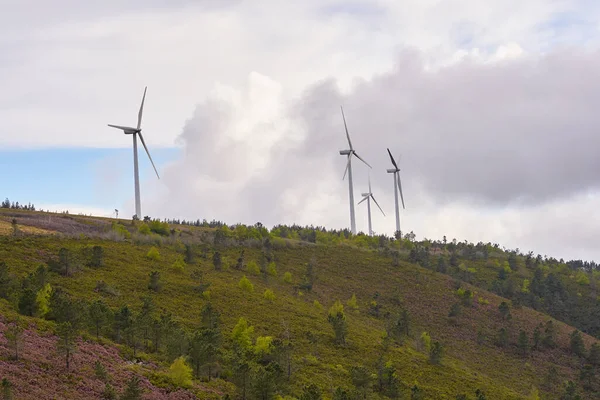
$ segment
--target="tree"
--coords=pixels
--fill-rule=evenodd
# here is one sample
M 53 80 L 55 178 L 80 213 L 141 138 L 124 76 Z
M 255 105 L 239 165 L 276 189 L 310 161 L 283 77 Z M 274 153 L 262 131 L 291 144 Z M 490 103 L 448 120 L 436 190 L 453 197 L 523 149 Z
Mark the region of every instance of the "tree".
M 15 360 L 19 360 L 19 351 L 22 345 L 23 328 L 20 326 L 19 321 L 17 321 L 9 325 L 5 333 L 5 336 L 8 342 L 9 346 L 13 351 Z
M 109 380 L 109 376 L 103 364 L 98 360 L 97 359 L 94 365 L 94 372 L 96 377 L 102 381 L 106 382 Z
M 91 257 L 89 265 L 92 267 L 98 268 L 103 266 L 103 264 L 104 250 L 102 246 L 96 245 L 92 247 L 91 253 Z
M 508 344 L 508 332 L 506 328 L 503 327 L 499 330 L 497 340 L 497 345 L 501 347 L 506 347 Z
M 126 382 L 126 387 L 119 400 L 141 400 L 142 392 L 140 385 L 140 380 L 138 376 L 134 375 Z
M 424 394 L 422 390 L 416 383 L 411 387 L 411 400 L 420 400 L 424 399 Z
M 552 348 L 556 347 L 556 329 L 552 321 L 550 319 L 546 324 L 543 337 L 542 342 L 545 347 Z
M 155 291 L 159 291 L 160 290 L 162 285 L 160 282 L 160 272 L 156 271 L 152 271 L 149 276 L 149 283 L 148 288 L 151 290 Z
M 597 343 L 595 343 L 591 345 L 588 357 L 588 362 L 593 365 L 595 366 L 599 366 L 600 364 L 600 345 Z
M 102 393 L 102 398 L 105 400 L 117 400 L 117 394 L 115 389 L 114 388 L 110 383 L 106 382 L 105 385 L 104 389 Z
M 347 324 L 346 317 L 344 313 L 344 309 L 342 304 L 338 299 L 330 309 L 328 315 L 328 322 L 331 324 L 334 331 L 336 343 L 342 345 L 346 343 L 347 328 Z
M 185 244 L 184 262 L 187 264 L 193 264 L 194 262 L 194 258 L 193 249 L 191 245 L 189 244 Z
M 18 221 L 14 218 L 13 217 L 11 224 L 12 228 L 12 232 L 13 236 L 18 236 L 20 232 L 17 222 Z
M 322 391 L 316 384 L 312 383 L 308 385 L 305 385 L 299 398 L 299 400 L 321 400 L 322 398 Z M 335 395 L 334 393 L 334 397 L 335 399 Z M 337 394 L 337 389 L 336 392 Z
M 220 252 L 216 251 L 213 255 L 212 261 L 215 268 L 215 270 L 220 271 L 222 268 L 222 260 Z
M 57 345 L 57 349 L 59 353 L 65 355 L 66 369 L 69 370 L 70 364 L 71 359 L 74 352 L 76 352 L 76 346 L 75 342 L 77 331 L 70 322 L 64 322 L 59 324 L 57 328 L 58 340 Z
M 13 399 L 12 390 L 12 384 L 7 378 L 3 378 L 1 383 L 3 400 L 11 400 Z
M 499 306 L 499 310 L 504 320 L 510 320 L 511 318 L 510 310 L 509 306 L 507 302 L 503 301 L 504 302 L 501 302 Z
M 192 369 L 187 365 L 184 357 L 180 356 L 173 362 L 169 368 L 169 377 L 176 387 L 189 387 L 192 382 Z
M 350 369 L 351 380 L 357 391 L 361 392 L 363 399 L 367 398 L 368 391 L 371 379 L 371 375 L 369 371 L 366 367 L 362 366 L 352 366 Z
M 518 346 L 520 353 L 524 356 L 528 355 L 529 349 L 529 340 L 528 336 L 524 330 L 520 330 L 520 332 L 518 338 Z
M 212 368 L 218 364 L 220 337 L 220 331 L 215 327 L 206 327 L 194 332 L 190 342 L 190 356 L 194 371 L 196 377 L 200 377 L 200 372 L 202 368 L 207 368 L 207 377 L 210 382 L 212 374 Z
M 583 387 L 585 390 L 589 390 L 593 389 L 595 377 L 595 370 L 593 366 L 589 364 L 586 364 L 581 368 L 579 376 L 580 381 L 583 382 Z
M 578 356 L 583 357 L 585 354 L 585 345 L 582 338 L 581 333 L 577 330 L 575 330 L 571 333 L 570 338 L 570 348 L 573 353 Z
M 580 400 L 581 398 L 577 393 L 577 389 L 575 384 L 573 381 L 569 380 L 565 385 L 563 394 L 560 398 L 560 400 Z
M 111 316 L 111 312 L 108 306 L 100 299 L 98 299 L 91 304 L 88 310 L 90 323 L 92 324 L 96 335 L 97 340 L 99 340 L 99 336 L 102 329 L 105 324 L 109 321 Z
M 35 302 L 36 302 L 37 314 L 38 316 L 43 317 L 50 311 L 50 301 L 52 290 L 52 286 L 48 283 L 47 283 L 37 292 Z
M 252 368 L 252 388 L 255 398 L 265 400 L 272 399 L 279 385 L 280 379 L 283 372 L 280 366 L 277 362 L 271 361 L 267 365 L 257 364 Z
M 59 259 L 58 263 L 59 271 L 62 274 L 66 276 L 70 276 L 71 272 L 72 262 L 72 257 L 71 253 L 69 249 L 63 247 L 59 251 L 58 255 Z
M 429 359 L 431 363 L 436 365 L 440 364 L 443 354 L 443 346 L 437 341 L 435 341 L 432 345 L 429 354 Z
M 542 342 L 541 325 L 542 324 L 538 324 L 534 330 L 533 337 L 533 344 L 532 348 L 538 350 Z
M 315 278 L 315 273 L 316 261 L 313 257 L 306 265 L 305 275 L 302 277 L 302 281 L 299 286 L 301 290 L 305 290 L 309 292 L 312 290 L 314 284 Z
M 476 398 L 474 399 L 479 400 L 485 400 L 487 399 L 484 392 L 480 389 L 478 387 L 475 392 Z

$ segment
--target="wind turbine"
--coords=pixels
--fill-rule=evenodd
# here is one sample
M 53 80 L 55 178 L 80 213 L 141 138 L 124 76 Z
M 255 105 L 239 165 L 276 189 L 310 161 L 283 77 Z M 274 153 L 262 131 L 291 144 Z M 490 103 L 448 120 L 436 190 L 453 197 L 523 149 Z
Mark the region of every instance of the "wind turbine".
M 347 162 L 346 169 L 344 173 L 343 180 L 345 179 L 346 174 L 348 174 L 350 211 L 351 229 L 352 233 L 356 234 L 355 212 L 354 207 L 353 182 L 352 184 L 352 168 L 351 164 L 352 156 L 355 156 L 364 163 L 370 168 L 373 168 L 356 153 L 352 145 L 348 131 L 344 113 L 343 111 L 343 107 L 340 107 L 341 109 L 346 134 L 349 146 L 349 149 L 339 151 L 339 154 L 347 156 Z
M 138 135 L 155 171 L 158 178 L 160 179 L 156 168 L 151 157 L 142 135 L 141 123 L 147 87 L 145 88 L 141 104 L 138 114 L 138 119 L 137 128 L 108 124 L 109 127 L 111 127 L 122 130 L 126 135 L 130 133 L 133 137 L 134 174 L 135 190 L 135 214 L 139 220 L 142 218 L 140 196 L 138 163 L 137 144 L 137 137 Z
M 363 198 L 358 204 L 362 203 L 366 200 L 367 201 L 368 219 L 368 231 L 370 236 L 374 235 L 373 234 L 372 228 L 371 213 L 371 205 L 370 203 L 371 199 L 373 200 L 384 216 L 385 216 L 385 214 L 375 199 L 372 193 L 370 178 L 370 174 L 369 177 L 369 192 L 367 193 L 362 193 Z
M 401 183 L 400 176 L 399 174 L 400 170 L 388 147 L 387 150 L 394 168 L 395 169 L 387 169 L 387 173 L 393 173 L 394 183 L 395 204 L 396 220 L 396 232 L 400 232 L 400 218 L 399 213 L 398 194 L 399 192 L 402 202 L 403 209 L 405 209 Z

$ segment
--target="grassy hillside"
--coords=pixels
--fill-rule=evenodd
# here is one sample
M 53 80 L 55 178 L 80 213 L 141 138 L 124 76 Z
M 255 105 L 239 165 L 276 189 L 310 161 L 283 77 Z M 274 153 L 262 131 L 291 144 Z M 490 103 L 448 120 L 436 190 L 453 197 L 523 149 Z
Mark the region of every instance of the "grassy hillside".
M 242 397 L 253 398 L 292 397 L 318 398 L 309 384 L 315 384 L 325 398 L 400 398 L 455 399 L 463 393 L 469 398 L 506 399 L 532 399 L 537 389 L 540 398 L 557 399 L 565 392 L 565 382 L 572 381 L 582 398 L 597 398 L 596 361 L 590 351 L 595 339 L 582 333 L 585 354 L 575 355 L 570 340 L 574 328 L 549 316 L 489 292 L 510 254 L 491 246 L 485 259 L 464 257 L 450 260 L 455 251 L 410 241 L 359 237 L 313 231 L 314 243 L 303 240 L 307 232 L 292 229 L 283 236 L 279 227 L 270 233 L 260 227 L 231 229 L 123 221 L 118 225 L 106 219 L 9 210 L 1 210 L 0 228 L 16 219 L 17 229 L 0 229 L 0 261 L 6 264 L 8 273 L 0 277 L 4 333 L 20 311 L 20 324 L 28 325 L 20 362 L 11 358 L 13 348 L 6 340 L 0 344 L 0 375 L 11 381 L 16 398 L 53 398 L 67 392 L 69 398 L 100 397 L 106 384 L 94 376 L 94 355 L 110 368 L 111 384 L 121 392 L 132 374 L 141 376 L 146 398 L 186 398 Z M 193 367 L 193 357 L 189 357 L 194 334 L 207 326 L 202 317 L 208 303 L 219 312 L 221 340 L 217 360 L 212 363 L 209 383 L 205 367 L 191 385 L 180 384 L 168 373 L 170 364 L 180 355 L 188 355 L 187 362 Z M 60 375 L 65 369 L 64 355 L 55 351 L 57 325 L 70 317 L 81 322 L 70 374 Z M 99 341 L 88 318 L 59 315 L 66 300 L 87 317 L 91 303 L 100 300 L 111 308 L 111 316 L 101 323 Z M 53 292 L 45 318 L 40 301 L 27 308 L 27 289 L 38 295 L 44 286 L 37 284 L 41 265 L 50 268 L 42 283 L 49 283 Z M 347 331 L 345 343 L 338 343 L 328 316 L 335 301 L 341 300 Z M 520 289 L 525 279 L 533 280 L 533 272 L 524 266 L 524 257 L 518 256 L 516 269 L 505 272 Z M 247 332 L 252 343 L 240 351 L 241 341 L 232 332 L 242 317 L 255 329 Z M 150 332 L 171 314 L 170 329 L 158 341 Z M 125 305 L 132 312 L 131 326 L 120 330 L 118 315 Z M 573 278 L 583 296 L 590 296 L 593 284 L 579 285 Z M 101 266 L 92 266 L 93 252 L 101 248 Z M 160 273 L 156 290 L 148 288 L 154 271 Z M 533 350 L 534 332 L 541 323 L 540 344 Z M 239 287 L 244 275 L 253 285 L 252 292 Z M 442 349 L 440 362 L 430 355 L 438 343 Z M 408 314 L 408 336 L 398 326 Z M 260 352 L 266 336 L 274 337 L 271 346 Z M 501 302 L 507 303 L 510 317 L 499 312 Z M 547 322 L 551 320 L 556 334 L 546 335 Z M 219 253 L 223 267 L 215 268 L 214 253 Z M 240 358 L 249 367 L 247 375 L 242 374 Z M 437 258 L 447 259 L 447 267 L 438 266 Z M 547 335 L 556 345 L 541 343 Z M 273 291 L 274 298 L 265 295 L 265 290 Z M 424 331 L 432 341 L 422 340 Z M 42 358 L 34 348 L 44 349 Z M 425 258 L 421 248 L 428 247 Z

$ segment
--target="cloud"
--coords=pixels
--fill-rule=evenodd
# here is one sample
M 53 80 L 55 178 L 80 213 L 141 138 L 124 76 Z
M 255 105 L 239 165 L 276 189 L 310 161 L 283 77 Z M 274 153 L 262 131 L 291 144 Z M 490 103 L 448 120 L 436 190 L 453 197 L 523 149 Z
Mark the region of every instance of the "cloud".
M 468 57 L 450 66 L 426 70 L 422 51 L 410 50 L 401 53 L 393 70 L 357 84 L 353 91 L 343 93 L 333 79 L 314 83 L 293 101 L 285 101 L 280 83 L 260 74 L 251 72 L 242 90 L 218 84 L 209 99 L 199 105 L 179 137 L 186 156 L 166 169 L 163 179 L 167 189 L 149 207 L 152 212 L 190 218 L 217 218 L 231 222 L 296 223 L 348 227 L 347 182 L 341 180 L 346 161 L 337 152 L 347 146 L 338 105 L 343 104 L 355 149 L 372 165 L 373 191 L 389 217 L 373 214 L 375 231 L 391 233 L 394 229 L 392 179 L 384 170 L 390 166 L 385 148 L 389 147 L 400 162 L 407 210 L 402 212 L 402 227 L 427 237 L 447 236 L 492 241 L 550 252 L 555 241 L 547 232 L 554 232 L 564 252 L 573 255 L 583 239 L 567 239 L 564 235 L 570 219 L 564 216 L 569 207 L 577 207 L 573 223 L 581 224 L 597 199 L 588 195 L 598 191 L 600 180 L 595 172 L 600 166 L 594 150 L 599 146 L 593 105 L 599 103 L 600 82 L 593 72 L 600 67 L 600 53 L 561 49 L 541 56 L 523 55 L 497 59 L 487 64 Z M 366 186 L 366 167 L 355 160 L 355 200 Z M 359 229 L 366 229 L 365 207 L 356 206 Z M 548 218 L 557 212 L 561 218 Z
M 456 54 L 479 52 L 485 59 L 500 46 L 511 44 L 529 52 L 544 51 L 556 41 L 559 33 L 564 43 L 579 43 L 578 29 L 598 20 L 599 6 L 591 3 L 582 8 L 582 1 L 565 2 L 498 0 L 482 3 L 476 0 L 455 0 L 443 2 L 412 0 L 399 3 L 391 0 L 341 2 L 332 0 L 295 3 L 270 1 L 252 2 L 204 0 L 105 2 L 95 4 L 58 0 L 49 5 L 30 0 L 8 3 L 0 16 L 0 51 L 4 55 L 0 64 L 0 146 L 8 147 L 128 147 L 129 143 L 105 127 L 108 122 L 128 124 L 134 122 L 143 86 L 149 86 L 144 128 L 150 146 L 171 147 L 198 101 L 218 82 L 239 88 L 250 71 L 258 71 L 281 84 L 286 99 L 298 95 L 308 84 L 333 75 L 344 92 L 350 89 L 356 77 L 369 78 L 392 67 L 397 49 L 408 45 L 422 50 L 427 65 L 436 66 L 452 61 Z M 598 32 L 587 28 L 586 44 L 598 43 Z

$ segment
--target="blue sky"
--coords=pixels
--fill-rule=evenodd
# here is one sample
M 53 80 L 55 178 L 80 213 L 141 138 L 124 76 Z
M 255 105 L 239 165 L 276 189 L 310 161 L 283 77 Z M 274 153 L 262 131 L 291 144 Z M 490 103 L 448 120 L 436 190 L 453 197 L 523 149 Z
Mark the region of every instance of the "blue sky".
M 0 151 L 0 169 L 3 173 L 0 195 L 3 199 L 7 196 L 11 201 L 31 202 L 37 205 L 44 204 L 74 204 L 110 210 L 119 207 L 133 197 L 133 158 L 131 149 L 72 148 L 29 150 L 25 149 Z M 161 148 L 150 151 L 160 175 L 163 166 L 177 159 L 180 150 L 176 148 Z M 147 179 L 156 178 L 145 152 L 139 154 L 140 178 L 142 182 Z

